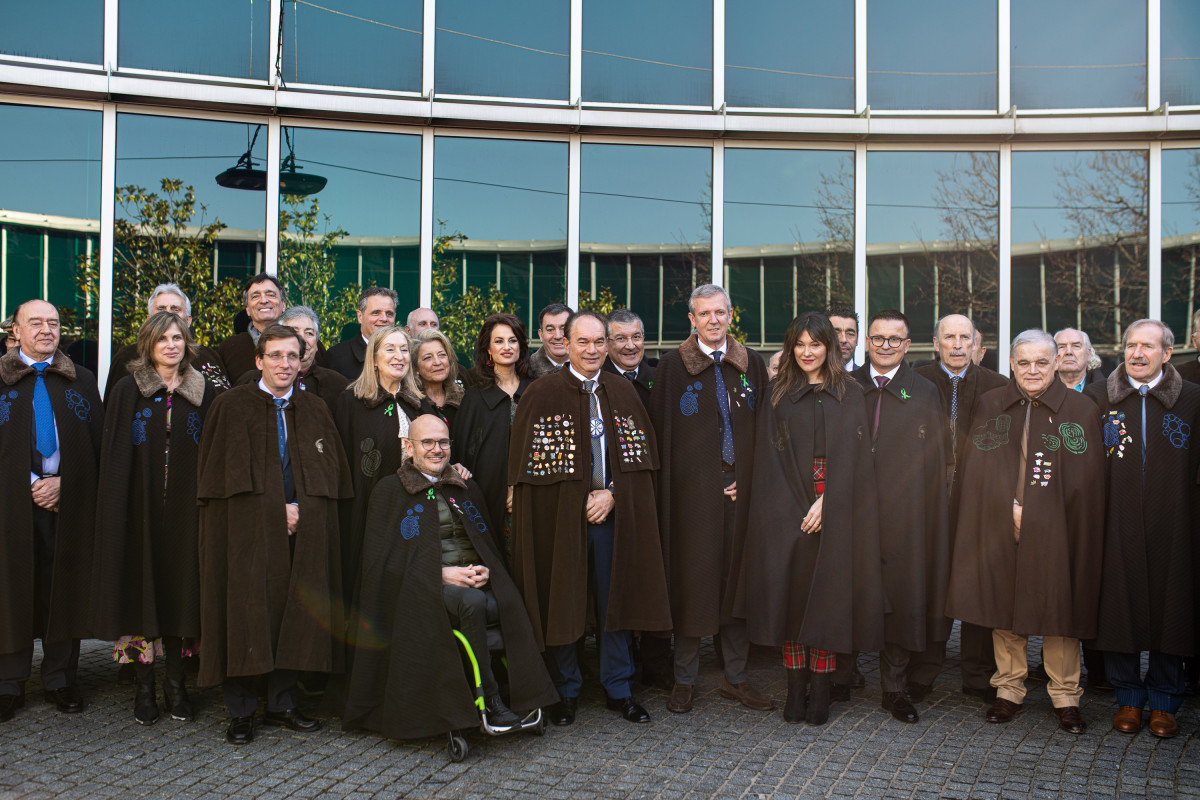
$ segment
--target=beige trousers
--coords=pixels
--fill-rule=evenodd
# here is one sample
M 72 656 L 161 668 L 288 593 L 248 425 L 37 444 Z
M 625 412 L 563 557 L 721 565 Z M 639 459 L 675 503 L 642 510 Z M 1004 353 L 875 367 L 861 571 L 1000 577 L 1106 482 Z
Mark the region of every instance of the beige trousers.
M 1080 686 L 1081 661 L 1079 639 L 1070 637 L 1044 636 L 1042 645 L 1043 663 L 1049 679 L 1047 690 L 1054 707 L 1078 706 L 1083 692 Z M 1027 653 L 1028 638 L 1009 631 L 995 629 L 992 633 L 997 670 L 990 682 L 997 691 L 997 697 L 1021 705 L 1026 695 L 1025 681 L 1028 672 Z

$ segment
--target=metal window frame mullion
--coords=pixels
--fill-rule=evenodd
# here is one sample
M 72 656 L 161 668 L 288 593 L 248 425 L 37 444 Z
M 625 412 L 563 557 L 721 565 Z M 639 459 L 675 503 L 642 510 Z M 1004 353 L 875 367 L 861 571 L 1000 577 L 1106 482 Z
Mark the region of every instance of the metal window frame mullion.
M 101 216 L 100 231 L 98 341 L 97 379 L 100 387 L 106 386 L 111 361 L 111 345 L 113 334 L 114 299 L 113 295 L 114 275 L 116 160 L 117 113 L 115 104 L 104 104 L 102 116 L 100 204 Z
M 569 307 L 578 308 L 580 286 L 579 275 L 580 248 L 581 156 L 582 138 L 577 134 L 573 134 L 569 137 L 568 148 L 568 209 L 567 232 L 567 281 L 565 302 Z
M 1148 265 L 1148 318 L 1153 319 L 1162 319 L 1162 143 L 1155 141 L 1150 143 L 1149 153 L 1148 196 Z
M 713 40 L 712 55 L 712 107 L 714 111 L 720 111 L 725 104 L 725 0 L 713 0 L 712 19 Z
M 997 368 L 1006 377 L 1009 373 L 1008 363 L 1011 337 L 1012 286 L 1011 249 L 1012 221 L 1011 217 L 1012 197 L 1011 177 L 1012 173 L 1012 145 L 1005 143 L 1000 145 L 999 158 L 999 207 L 998 244 L 999 254 L 998 319 Z
M 421 95 L 425 98 L 432 100 L 434 95 L 436 28 L 436 0 L 423 0 L 423 18 Z
M 997 113 L 1005 114 L 1012 108 L 1011 97 L 1011 11 L 1010 0 L 997 0 Z
M 1147 111 L 1153 111 L 1160 108 L 1161 102 L 1161 0 L 1146 0 L 1147 18 L 1146 66 L 1146 83 Z
M 710 200 L 710 217 L 712 229 L 710 238 L 711 258 L 711 283 L 720 286 L 724 285 L 723 277 L 724 219 L 724 140 L 718 139 L 712 143 L 712 184 Z
M 866 231 L 867 169 L 867 147 L 865 143 L 858 143 L 855 149 L 854 178 L 854 307 L 863 321 L 868 317 L 868 300 Z M 855 363 L 860 364 L 865 363 L 865 336 L 860 336 L 855 353 Z
M 118 32 L 119 0 L 104 0 L 104 9 L 103 53 L 102 57 L 105 70 L 110 74 L 118 68 Z
M 855 102 L 854 109 L 856 114 L 861 115 L 867 111 L 867 0 L 854 0 L 855 5 L 854 24 L 854 34 L 855 50 L 854 54 L 855 68 Z
M 419 285 L 419 306 L 424 307 L 432 307 L 432 289 L 434 222 L 433 206 L 434 194 L 434 177 L 433 173 L 434 151 L 434 128 L 427 128 L 422 131 L 421 167 L 420 224 L 419 235 L 421 239 Z
M 267 177 L 264 201 L 266 205 L 265 254 L 264 270 L 268 275 L 278 276 L 279 244 L 279 217 L 280 195 L 279 175 L 282 138 L 282 127 L 280 117 L 274 116 L 267 119 L 268 132 L 266 167 Z

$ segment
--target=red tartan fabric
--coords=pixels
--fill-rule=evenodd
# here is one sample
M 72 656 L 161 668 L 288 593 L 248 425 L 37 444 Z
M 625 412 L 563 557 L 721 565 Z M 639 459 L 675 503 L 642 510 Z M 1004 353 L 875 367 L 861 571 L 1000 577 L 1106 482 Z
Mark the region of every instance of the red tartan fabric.
M 785 642 L 782 648 L 785 668 L 790 669 L 803 669 L 807 667 L 812 672 L 824 674 L 834 672 L 836 668 L 836 653 L 809 646 L 790 640 Z
M 823 457 L 817 457 L 813 459 L 813 478 L 815 491 L 818 496 L 822 496 L 825 488 L 826 464 L 826 459 Z

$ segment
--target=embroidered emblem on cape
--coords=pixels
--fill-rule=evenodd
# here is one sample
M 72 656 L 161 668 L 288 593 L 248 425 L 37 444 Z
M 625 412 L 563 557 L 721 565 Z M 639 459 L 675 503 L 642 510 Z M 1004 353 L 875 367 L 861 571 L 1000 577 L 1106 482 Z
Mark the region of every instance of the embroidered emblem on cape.
M 194 411 L 188 413 L 186 427 L 187 433 L 191 435 L 196 445 L 199 445 L 203 427 L 203 423 L 199 413 Z
M 1058 429 L 1061 436 L 1065 449 L 1076 454 L 1081 454 L 1085 452 L 1087 448 L 1087 443 L 1082 426 L 1076 423 L 1071 423 L 1067 422 L 1060 425 Z
M 422 504 L 418 504 L 407 510 L 406 515 L 401 522 L 400 531 L 403 538 L 409 540 L 414 538 L 420 533 L 419 528 L 419 515 L 423 510 Z
M 696 394 L 702 387 L 701 381 L 697 381 L 686 387 L 683 394 L 680 399 L 680 411 L 685 416 L 691 416 L 698 412 L 698 395 Z
M 532 425 L 533 430 L 529 448 L 529 459 L 527 463 L 527 474 L 533 476 L 561 475 L 575 473 L 576 431 L 570 414 L 558 414 L 547 417 L 541 417 Z M 603 433 L 603 424 L 599 419 L 591 422 L 601 422 L 601 433 Z
M 1047 486 L 1052 476 L 1052 472 L 1053 462 L 1044 458 L 1045 453 L 1037 452 L 1031 470 L 1031 479 L 1028 485 L 1033 486 L 1039 485 L 1043 487 Z
M 1009 440 L 1008 433 L 1011 426 L 1011 416 L 1007 414 L 1000 414 L 995 418 L 987 420 L 983 425 L 977 427 L 972 434 L 972 440 L 979 451 L 989 451 L 1007 444 Z
M 1163 417 L 1163 434 L 1176 449 L 1188 449 L 1190 434 L 1190 425 L 1186 423 L 1179 417 L 1173 414 L 1168 414 Z
M 648 450 L 645 431 L 637 427 L 633 416 L 624 416 L 614 411 L 614 425 L 620 454 L 624 463 L 633 464 L 643 464 L 643 456 L 648 456 Z
M 89 401 L 73 389 L 67 389 L 63 394 L 69 410 L 80 420 L 86 423 L 91 421 L 91 416 L 90 412 L 91 408 Z
M 360 460 L 360 468 L 364 476 L 369 477 L 374 477 L 380 467 L 382 456 L 381 452 L 375 448 L 375 443 L 373 438 L 367 437 L 360 442 L 360 449 L 364 454 Z
M 463 501 L 462 506 L 462 512 L 463 516 L 476 526 L 477 530 L 482 533 L 488 533 L 487 527 L 480 512 L 472 502 L 468 501 Z M 454 499 L 451 499 L 452 504 Z
M 146 430 L 147 425 L 146 421 L 152 414 L 151 409 L 147 408 L 135 414 L 131 427 L 131 438 L 133 446 L 139 446 L 147 440 Z
M 1126 415 L 1123 411 L 1112 410 L 1107 412 L 1103 426 L 1105 447 L 1109 456 L 1116 454 L 1118 458 L 1123 458 L 1126 444 L 1132 443 L 1132 437 L 1128 434 L 1125 424 Z
M 324 449 L 323 439 L 317 439 L 315 442 L 315 446 L 317 451 L 322 454 L 325 452 Z
M 1059 437 L 1052 434 L 1042 434 L 1041 437 L 1045 448 L 1053 453 L 1061 447 L 1061 440 Z
M 7 395 L 0 395 L 0 425 L 4 424 L 9 420 L 11 412 L 11 405 L 10 400 L 15 400 L 19 394 L 14 390 L 7 393 Z
M 745 374 L 740 374 L 740 381 L 741 387 L 738 393 L 738 397 L 744 399 L 751 410 L 755 410 L 756 400 L 756 391 L 754 387 L 749 381 Z

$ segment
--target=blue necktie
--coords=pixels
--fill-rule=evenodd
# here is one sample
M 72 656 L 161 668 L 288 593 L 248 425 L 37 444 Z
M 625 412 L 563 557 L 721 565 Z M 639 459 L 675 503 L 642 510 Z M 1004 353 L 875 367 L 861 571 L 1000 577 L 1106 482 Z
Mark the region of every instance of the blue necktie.
M 33 365 L 37 373 L 34 391 L 34 401 L 36 440 L 37 451 L 45 458 L 51 457 L 58 450 L 53 412 L 43 373 L 50 362 L 40 362 Z
M 1149 389 L 1149 385 L 1142 385 L 1139 389 L 1139 393 L 1141 397 L 1141 412 L 1142 456 L 1143 486 L 1144 484 L 1144 475 L 1147 453 L 1147 433 L 1146 410 L 1146 397 Z
M 723 351 L 714 351 L 716 392 L 719 410 L 721 415 L 723 436 L 722 441 L 722 460 L 725 464 L 733 466 L 735 454 L 728 395 L 721 367 Z
M 286 398 L 275 398 L 274 402 L 277 412 L 277 428 L 279 452 L 282 466 L 286 467 L 289 461 L 288 454 L 284 410 L 288 402 Z

